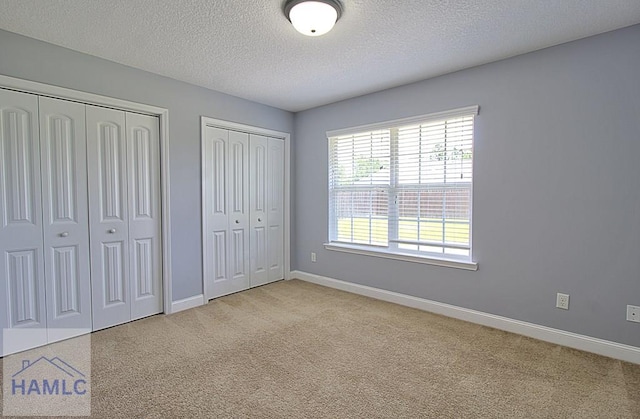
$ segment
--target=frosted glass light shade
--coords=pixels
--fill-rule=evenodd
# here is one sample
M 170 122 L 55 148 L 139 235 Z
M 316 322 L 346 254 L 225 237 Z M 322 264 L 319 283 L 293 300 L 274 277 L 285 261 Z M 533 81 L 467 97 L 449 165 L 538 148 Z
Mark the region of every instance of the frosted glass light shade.
M 293 6 L 289 12 L 289 18 L 296 30 L 305 35 L 310 36 L 319 36 L 325 34 L 331 30 L 335 24 L 338 18 L 338 11 L 333 5 L 319 1 L 304 1 Z

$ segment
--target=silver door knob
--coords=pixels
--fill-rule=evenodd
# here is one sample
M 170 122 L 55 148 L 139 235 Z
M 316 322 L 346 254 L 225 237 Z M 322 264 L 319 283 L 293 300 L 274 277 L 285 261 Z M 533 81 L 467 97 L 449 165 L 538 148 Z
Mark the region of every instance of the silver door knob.
M 109 229 L 108 232 L 112 234 L 116 233 L 116 229 L 112 228 L 113 229 Z
M 60 237 L 68 237 L 69 235 L 69 233 L 67 232 L 62 232 L 61 234 L 60 232 Z
M 261 222 L 262 221 L 261 218 L 258 218 L 258 222 Z
M 239 224 L 239 220 L 235 220 L 235 223 L 238 224 Z

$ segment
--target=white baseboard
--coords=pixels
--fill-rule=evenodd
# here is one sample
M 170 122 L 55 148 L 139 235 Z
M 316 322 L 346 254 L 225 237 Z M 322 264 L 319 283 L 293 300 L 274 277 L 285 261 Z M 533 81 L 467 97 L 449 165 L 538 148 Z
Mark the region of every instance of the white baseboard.
M 182 311 L 200 306 L 205 304 L 204 294 L 200 294 L 195 296 L 187 298 L 172 302 L 171 307 L 171 313 L 176 313 Z
M 296 278 L 309 282 L 365 296 L 454 318 L 510 332 L 564 346 L 589 352 L 633 363 L 640 364 L 640 348 L 539 325 L 434 301 L 380 289 L 339 280 L 299 271 L 291 271 L 291 278 Z

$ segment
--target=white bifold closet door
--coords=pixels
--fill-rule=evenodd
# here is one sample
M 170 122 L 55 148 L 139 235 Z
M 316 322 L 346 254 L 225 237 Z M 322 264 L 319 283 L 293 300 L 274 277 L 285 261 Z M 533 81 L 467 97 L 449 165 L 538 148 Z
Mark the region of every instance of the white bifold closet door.
M 85 106 L 74 102 L 39 97 L 42 186 L 42 197 L 46 303 L 48 342 L 69 338 L 91 329 L 91 282 L 89 262 L 88 200 L 87 193 L 86 147 Z
M 256 135 L 250 135 L 250 196 L 251 254 L 251 286 L 258 286 L 284 278 L 283 259 L 283 248 L 284 244 L 283 227 L 284 219 L 283 215 L 284 161 L 284 142 L 278 139 Z
M 31 333 L 19 342 L 15 339 L 5 342 L 0 338 L 4 354 L 15 352 L 32 347 L 47 344 L 42 223 L 40 156 L 38 117 L 38 96 L 4 90 L 0 91 L 0 252 L 0 277 L 3 281 L 0 285 L 0 326 L 4 329 L 33 329 Z
M 15 336 L 4 347 L 3 353 L 11 353 L 74 336 L 91 328 L 91 309 L 88 243 L 85 118 L 84 105 L 0 89 L 0 186 L 0 217 L 1 221 L 0 236 L 0 299 L 3 303 L 0 312 L 0 326 L 9 329 L 31 329 L 30 334 Z
M 216 297 L 240 291 L 248 288 L 250 283 L 249 232 L 248 174 L 249 160 L 249 134 L 212 127 L 207 127 L 204 148 L 204 209 L 208 227 L 204 238 L 207 251 L 205 255 L 205 268 Z
M 279 139 L 269 138 L 268 144 L 267 161 L 267 214 L 268 226 L 267 257 L 268 281 L 271 282 L 284 278 L 284 177 L 285 158 L 284 141 Z
M 251 181 L 250 192 L 251 225 L 250 229 L 251 233 L 251 285 L 253 286 L 265 284 L 269 282 L 268 270 L 268 236 L 267 203 L 268 187 L 269 183 L 267 166 L 268 158 L 268 137 L 252 135 L 250 147 L 250 177 Z
M 90 207 L 91 273 L 92 281 L 93 329 L 97 330 L 161 312 L 162 308 L 161 269 L 161 245 L 158 120 L 154 117 L 91 106 L 87 106 L 87 151 Z
M 207 126 L 204 132 L 203 156 L 204 274 L 208 285 L 207 298 L 214 298 L 278 280 L 284 277 L 283 262 L 284 258 L 283 211 L 284 193 L 284 140 Z

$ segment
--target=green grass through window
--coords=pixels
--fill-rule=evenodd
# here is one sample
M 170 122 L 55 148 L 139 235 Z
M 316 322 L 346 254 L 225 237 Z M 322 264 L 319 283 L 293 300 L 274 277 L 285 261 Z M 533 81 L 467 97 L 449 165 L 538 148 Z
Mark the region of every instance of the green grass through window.
M 353 242 L 368 243 L 371 237 L 371 244 L 386 245 L 388 234 L 388 219 L 352 218 L 339 218 L 338 223 L 338 241 L 351 241 L 353 232 Z M 399 240 L 443 242 L 443 225 L 442 220 L 434 219 L 421 220 L 419 230 L 418 223 L 415 219 L 400 219 L 398 227 Z M 448 220 L 444 226 L 444 241 L 448 243 L 469 244 L 469 223 L 465 220 Z

